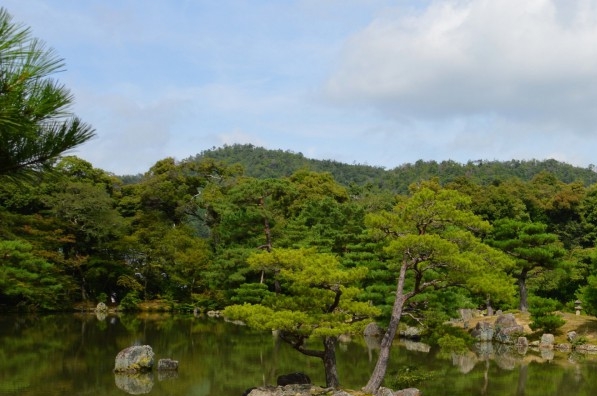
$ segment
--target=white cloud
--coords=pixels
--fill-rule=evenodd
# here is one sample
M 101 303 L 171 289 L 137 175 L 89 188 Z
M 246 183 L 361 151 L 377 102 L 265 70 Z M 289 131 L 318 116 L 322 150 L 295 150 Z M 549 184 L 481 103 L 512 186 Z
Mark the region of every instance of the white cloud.
M 338 102 L 372 106 L 397 119 L 415 118 L 448 119 L 462 117 L 495 116 L 513 121 L 533 121 L 543 130 L 573 125 L 578 133 L 596 122 L 597 116 L 592 107 L 597 98 L 597 1 L 510 0 L 436 1 L 428 8 L 414 11 L 396 10 L 376 19 L 366 28 L 348 40 L 340 64 L 327 83 L 326 94 Z

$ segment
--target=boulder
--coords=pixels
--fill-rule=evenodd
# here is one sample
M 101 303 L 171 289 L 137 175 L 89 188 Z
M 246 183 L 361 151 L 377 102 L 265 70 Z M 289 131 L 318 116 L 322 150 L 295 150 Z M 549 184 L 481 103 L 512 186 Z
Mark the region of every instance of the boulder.
M 541 336 L 540 344 L 539 347 L 545 349 L 551 349 L 553 348 L 555 339 L 553 334 L 546 333 Z
M 304 373 L 300 372 L 297 372 L 278 376 L 277 381 L 277 386 L 284 386 L 294 384 L 311 384 L 311 380 L 310 380 L 309 376 Z
M 493 339 L 497 342 L 508 344 L 514 344 L 515 340 L 522 334 L 524 333 L 524 327 L 518 324 L 513 314 L 509 313 L 498 316 L 494 324 L 494 334 Z
M 377 396 L 394 396 L 394 391 L 388 388 L 382 387 L 380 387 L 376 392 L 374 395 Z
M 116 357 L 114 372 L 121 373 L 134 373 L 151 371 L 154 364 L 154 357 L 155 355 L 150 345 L 144 345 L 142 346 L 131 346 L 119 352 Z
M 407 327 L 400 329 L 399 328 L 399 333 L 400 337 L 411 339 L 415 339 L 416 340 L 420 338 L 422 331 L 422 329 L 417 327 L 411 326 L 407 326 Z
M 375 322 L 371 322 L 365 327 L 363 335 L 366 337 L 372 337 L 381 336 L 384 334 L 384 330 L 376 323 Z
M 159 359 L 158 362 L 157 367 L 158 371 L 173 371 L 178 370 L 178 368 L 179 362 L 175 360 L 169 359 Z
M 420 396 L 421 394 L 420 390 L 416 388 L 408 388 L 394 392 L 394 396 Z
M 575 331 L 571 331 L 567 333 L 567 340 L 570 342 L 574 342 L 574 341 L 577 337 L 577 333 Z
M 494 329 L 492 325 L 488 322 L 478 322 L 474 329 L 471 332 L 471 336 L 479 341 L 483 342 L 487 342 L 492 340 L 494 335 Z

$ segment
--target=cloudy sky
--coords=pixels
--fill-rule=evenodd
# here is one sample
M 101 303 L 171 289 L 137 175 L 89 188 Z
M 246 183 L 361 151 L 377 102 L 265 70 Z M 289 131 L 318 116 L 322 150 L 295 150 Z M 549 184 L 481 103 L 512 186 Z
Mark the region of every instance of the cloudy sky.
M 3 0 L 3 6 L 64 58 L 68 69 L 57 76 L 75 95 L 74 113 L 96 128 L 97 137 L 73 152 L 95 166 L 117 174 L 132 174 L 146 171 L 155 162 L 169 156 L 181 160 L 215 146 L 242 143 L 303 153 L 307 157 L 391 168 L 420 159 L 440 161 L 554 159 L 585 167 L 597 162 L 597 6 L 597 0 L 111 0 Z

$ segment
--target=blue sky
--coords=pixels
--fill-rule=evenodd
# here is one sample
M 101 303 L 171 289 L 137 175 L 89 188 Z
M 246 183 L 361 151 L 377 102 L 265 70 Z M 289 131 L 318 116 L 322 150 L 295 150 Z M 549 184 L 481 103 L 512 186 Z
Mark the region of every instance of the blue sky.
M 97 137 L 73 152 L 99 168 L 118 174 L 142 173 L 159 160 L 169 156 L 181 160 L 215 146 L 242 143 L 303 153 L 307 157 L 391 168 L 420 159 L 442 161 L 555 159 L 582 167 L 597 163 L 597 48 L 597 0 L 447 0 L 441 1 L 385 0 L 3 0 L 4 7 L 65 59 L 67 70 L 56 76 L 76 97 L 72 111 L 96 129 Z

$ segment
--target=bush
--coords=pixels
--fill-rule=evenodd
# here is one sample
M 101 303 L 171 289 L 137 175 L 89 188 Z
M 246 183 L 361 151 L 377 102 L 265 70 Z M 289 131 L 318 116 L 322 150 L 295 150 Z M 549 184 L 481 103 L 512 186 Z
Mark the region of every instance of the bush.
M 108 304 L 108 296 L 107 294 L 102 292 L 102 293 L 99 294 L 97 298 L 97 302 L 100 303 L 100 302 Z
M 558 316 L 555 312 L 558 308 L 558 303 L 556 300 L 534 296 L 529 299 L 529 313 L 530 311 L 532 321 L 529 323 L 529 327 L 534 331 L 539 330 L 549 333 L 555 333 L 557 329 L 565 324 L 565 320 Z
M 121 300 L 120 305 L 120 309 L 124 311 L 138 311 L 139 309 L 139 305 L 141 301 L 139 297 L 138 296 L 137 292 L 133 291 L 131 291 Z

